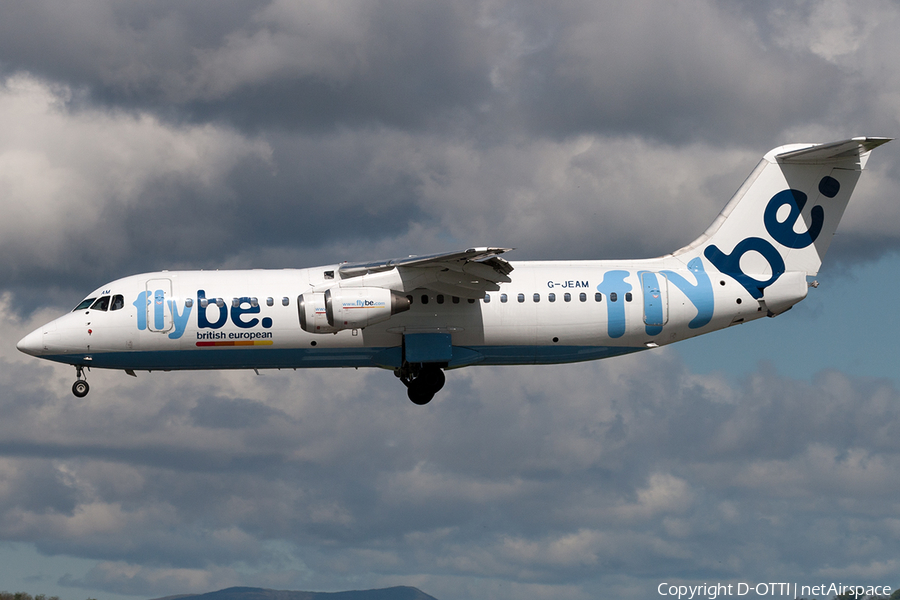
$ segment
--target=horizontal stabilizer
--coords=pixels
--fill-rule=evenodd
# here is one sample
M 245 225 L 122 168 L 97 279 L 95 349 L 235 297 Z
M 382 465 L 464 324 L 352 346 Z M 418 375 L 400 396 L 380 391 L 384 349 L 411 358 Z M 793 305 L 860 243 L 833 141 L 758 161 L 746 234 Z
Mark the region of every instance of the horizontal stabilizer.
M 889 141 L 893 138 L 879 137 L 858 137 L 847 140 L 810 146 L 805 148 L 779 153 L 775 157 L 780 163 L 807 164 L 818 164 L 837 163 L 858 158 L 875 148 Z

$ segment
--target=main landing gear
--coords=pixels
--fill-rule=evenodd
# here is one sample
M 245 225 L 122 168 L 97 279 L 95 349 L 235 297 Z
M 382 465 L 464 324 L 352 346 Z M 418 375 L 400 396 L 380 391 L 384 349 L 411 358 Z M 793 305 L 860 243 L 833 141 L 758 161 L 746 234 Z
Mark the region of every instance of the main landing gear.
M 434 396 L 443 386 L 445 382 L 445 376 L 441 367 L 436 364 L 421 363 L 415 364 L 405 363 L 402 367 L 395 370 L 395 374 L 404 384 L 407 388 L 409 398 L 414 404 L 424 405 L 430 402 Z
M 84 367 L 75 365 L 77 381 L 72 385 L 72 392 L 76 397 L 81 398 L 85 397 L 88 393 L 90 388 L 84 374 Z

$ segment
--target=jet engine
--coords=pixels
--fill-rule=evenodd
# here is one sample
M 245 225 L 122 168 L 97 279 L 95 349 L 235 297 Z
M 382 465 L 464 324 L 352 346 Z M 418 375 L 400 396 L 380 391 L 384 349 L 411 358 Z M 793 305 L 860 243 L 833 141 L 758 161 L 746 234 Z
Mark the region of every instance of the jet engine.
M 382 288 L 333 288 L 323 292 L 311 292 L 300 295 L 298 306 L 301 328 L 310 333 L 333 333 L 346 329 L 360 329 L 372 324 L 387 320 L 393 315 L 410 309 L 410 299 L 391 290 Z

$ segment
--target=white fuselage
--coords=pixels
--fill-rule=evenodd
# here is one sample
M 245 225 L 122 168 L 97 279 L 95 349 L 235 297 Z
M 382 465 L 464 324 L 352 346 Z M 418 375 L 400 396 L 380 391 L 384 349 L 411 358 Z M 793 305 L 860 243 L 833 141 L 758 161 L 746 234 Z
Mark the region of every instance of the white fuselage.
M 597 359 L 663 345 L 766 315 L 768 309 L 732 279 L 713 272 L 686 269 L 676 258 L 628 261 L 514 262 L 511 280 L 478 300 L 454 297 L 423 288 L 401 293 L 413 299 L 409 310 L 367 327 L 327 333 L 310 333 L 301 329 L 297 301 L 302 294 L 328 288 L 394 284 L 395 274 L 377 274 L 343 281 L 332 279 L 339 265 L 305 269 L 229 271 L 191 271 L 147 273 L 116 280 L 91 293 L 88 298 L 123 297 L 105 310 L 87 308 L 73 311 L 45 325 L 20 343 L 44 358 L 84 366 L 133 370 L 233 368 L 286 368 L 344 366 L 400 367 L 403 334 L 446 333 L 452 337 L 453 355 L 447 365 L 560 363 Z

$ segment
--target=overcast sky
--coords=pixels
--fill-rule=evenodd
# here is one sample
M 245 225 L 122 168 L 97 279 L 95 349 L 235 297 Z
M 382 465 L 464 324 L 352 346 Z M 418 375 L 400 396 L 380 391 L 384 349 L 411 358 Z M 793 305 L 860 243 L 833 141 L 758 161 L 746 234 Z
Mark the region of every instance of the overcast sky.
M 185 268 L 300 267 L 493 245 L 518 248 L 509 259 L 650 257 L 672 251 L 702 233 L 766 151 L 781 144 L 900 134 L 900 4 L 886 0 L 608 2 L 603 0 L 421 2 L 413 0 L 0 0 L 0 332 L 0 587 L 62 596 L 63 600 L 149 598 L 242 585 L 324 592 L 412 584 L 442 600 L 652 598 L 661 582 L 839 582 L 900 587 L 900 387 L 897 359 L 900 237 L 900 141 L 874 151 L 809 299 L 784 315 L 649 353 L 581 365 L 466 369 L 449 372 L 445 389 L 426 407 L 414 406 L 388 371 L 150 373 L 92 372 L 89 397 L 72 397 L 73 369 L 19 354 L 14 342 L 109 280 L 144 271 Z

